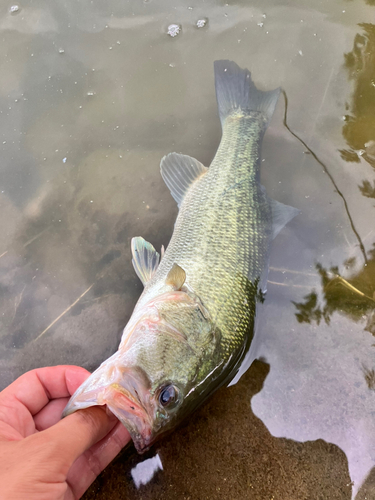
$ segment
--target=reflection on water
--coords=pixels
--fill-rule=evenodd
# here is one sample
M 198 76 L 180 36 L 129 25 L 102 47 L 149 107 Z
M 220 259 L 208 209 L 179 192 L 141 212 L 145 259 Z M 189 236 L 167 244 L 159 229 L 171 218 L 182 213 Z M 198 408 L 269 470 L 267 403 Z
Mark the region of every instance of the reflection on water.
M 345 55 L 345 63 L 350 79 L 354 81 L 354 91 L 350 102 L 347 106 L 348 111 L 344 118 L 346 122 L 343 128 L 343 135 L 349 147 L 340 151 L 343 159 L 350 162 L 359 163 L 361 157 L 375 169 L 375 101 L 374 97 L 375 81 L 375 25 L 367 23 L 361 23 L 362 32 L 355 36 L 353 50 Z M 361 193 L 366 197 L 375 198 L 375 180 L 364 179 L 359 187 Z
M 335 312 L 342 314 L 354 321 L 363 325 L 364 330 L 375 336 L 375 251 L 370 251 L 371 257 L 365 266 L 347 280 L 340 276 L 338 267 L 333 267 L 328 271 L 319 264 L 315 266 L 321 279 L 322 299 L 323 303 L 319 304 L 319 296 L 315 290 L 305 296 L 303 302 L 293 302 L 297 310 L 296 317 L 299 323 L 315 323 L 319 325 L 322 319 L 329 325 Z M 375 390 L 375 371 L 363 365 L 363 374 L 369 390 Z M 355 265 L 355 259 L 348 259 L 345 266 L 348 270 Z
M 371 369 L 371 370 L 365 367 L 363 367 L 363 370 L 365 378 L 366 381 L 369 389 L 371 390 L 375 390 L 375 370 L 373 369 Z
M 373 323 L 373 313 L 375 305 L 375 260 L 373 255 L 365 267 L 363 267 L 351 277 L 346 279 L 339 275 L 339 266 L 331 267 L 329 271 L 319 264 L 315 265 L 321 280 L 321 284 L 324 300 L 324 304 L 320 305 L 317 292 L 313 291 L 304 298 L 304 302 L 293 302 L 297 309 L 296 318 L 301 323 L 306 322 L 307 324 L 315 321 L 318 325 L 323 318 L 328 325 L 331 321 L 331 317 L 335 311 L 344 314 L 356 322 L 366 319 L 366 325 L 364 329 L 375 335 L 375 326 Z M 355 258 L 346 263 L 346 268 L 355 263 Z
M 88 492 L 85 499 L 124 498 L 291 498 L 374 498 L 375 445 L 374 364 L 374 249 L 375 65 L 374 1 L 362 0 L 323 2 L 230 1 L 185 2 L 172 0 L 119 2 L 114 0 L 49 2 L 25 0 L 14 13 L 9 3 L 0 5 L 0 147 L 1 151 L 0 228 L 0 380 L 3 387 L 30 367 L 69 362 L 92 369 L 116 349 L 122 330 L 142 289 L 131 267 L 130 238 L 140 235 L 159 248 L 168 243 L 178 209 L 161 179 L 158 166 L 161 158 L 171 151 L 183 152 L 209 165 L 221 136 L 214 95 L 212 62 L 226 57 L 251 70 L 256 84 L 265 89 L 282 86 L 288 97 L 288 131 L 283 125 L 283 106 L 281 100 L 264 141 L 262 179 L 270 196 L 302 211 L 273 242 L 267 297 L 258 314 L 258 355 L 268 363 L 256 362 L 235 386 L 222 390 L 177 431 L 152 449 L 146 459 L 158 455 L 164 467 L 145 486 L 146 475 L 137 464 L 145 460 L 129 448 L 109 467 Z M 170 25 L 182 26 L 176 38 L 166 34 Z M 137 481 L 130 471 L 140 471 Z
M 342 133 L 350 149 L 341 150 L 342 158 L 348 161 L 359 163 L 361 156 L 375 168 L 373 144 L 375 135 L 375 102 L 374 98 L 375 78 L 375 25 L 367 23 L 360 23 L 361 31 L 355 37 L 352 51 L 344 55 L 345 64 L 349 77 L 354 83 L 354 91 L 350 101 L 347 105 L 347 112 L 345 115 L 345 122 Z
M 141 485 L 145 485 L 149 483 L 158 471 L 163 469 L 162 463 L 158 454 L 151 458 L 148 458 L 142 462 L 139 462 L 135 467 L 131 469 L 131 475 L 134 482 L 136 488 L 140 488 Z

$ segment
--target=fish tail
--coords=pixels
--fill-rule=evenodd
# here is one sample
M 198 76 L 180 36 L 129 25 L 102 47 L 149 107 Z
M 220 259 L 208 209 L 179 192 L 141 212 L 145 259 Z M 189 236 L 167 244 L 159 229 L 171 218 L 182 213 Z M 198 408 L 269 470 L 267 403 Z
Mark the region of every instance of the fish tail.
M 220 118 L 222 126 L 227 116 L 234 114 L 239 115 L 246 115 L 254 111 L 262 113 L 265 118 L 267 126 L 273 115 L 280 92 L 280 88 L 270 91 L 262 91 L 257 89 L 248 70 L 240 68 L 236 63 L 226 60 L 219 60 L 214 62 L 215 80 L 216 95 L 218 104 Z

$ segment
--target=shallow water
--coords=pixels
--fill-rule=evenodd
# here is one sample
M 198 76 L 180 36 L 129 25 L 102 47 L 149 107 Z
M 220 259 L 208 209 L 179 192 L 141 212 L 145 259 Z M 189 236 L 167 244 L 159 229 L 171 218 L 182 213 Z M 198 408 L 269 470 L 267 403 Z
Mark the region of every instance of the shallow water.
M 374 254 L 375 79 L 375 8 L 370 0 L 306 2 L 246 1 L 79 1 L 49 2 L 28 0 L 11 13 L 11 3 L 0 5 L 0 125 L 1 169 L 0 318 L 1 322 L 0 373 L 2 387 L 32 367 L 61 363 L 78 364 L 92 370 L 115 349 L 142 287 L 131 267 L 130 238 L 140 234 L 157 248 L 169 241 L 178 209 L 158 173 L 160 158 L 171 151 L 186 153 L 209 165 L 221 138 L 213 82 L 213 60 L 227 58 L 250 70 L 257 85 L 266 90 L 282 85 L 288 99 L 287 128 L 283 122 L 285 103 L 281 98 L 264 142 L 262 181 L 271 197 L 302 210 L 274 241 L 266 302 L 258 312 L 259 360 L 236 385 L 219 392 L 178 430 L 141 457 L 129 448 L 107 469 L 86 494 L 85 499 L 133 498 L 137 499 L 302 498 L 375 498 L 375 461 Z M 166 33 L 172 23 L 182 27 L 175 38 Z

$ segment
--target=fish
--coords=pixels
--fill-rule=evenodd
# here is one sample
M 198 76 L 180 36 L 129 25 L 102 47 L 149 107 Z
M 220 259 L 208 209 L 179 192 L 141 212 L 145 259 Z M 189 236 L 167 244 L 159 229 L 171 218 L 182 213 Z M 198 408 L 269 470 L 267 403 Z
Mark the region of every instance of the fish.
M 216 95 L 222 130 L 221 142 L 209 168 L 188 155 L 170 153 L 160 161 L 161 175 L 179 208 L 173 234 L 165 252 L 158 253 L 152 244 L 137 236 L 131 240 L 132 261 L 135 271 L 144 285 L 144 289 L 124 330 L 118 350 L 100 365 L 74 393 L 63 412 L 63 416 L 94 405 L 105 405 L 127 428 L 138 452 L 142 453 L 189 415 L 216 390 L 233 379 L 249 351 L 254 335 L 254 322 L 257 304 L 263 300 L 266 289 L 270 245 L 275 236 L 300 211 L 270 198 L 260 182 L 261 148 L 263 137 L 274 112 L 281 89 L 262 91 L 257 89 L 248 70 L 240 68 L 234 61 L 214 61 Z

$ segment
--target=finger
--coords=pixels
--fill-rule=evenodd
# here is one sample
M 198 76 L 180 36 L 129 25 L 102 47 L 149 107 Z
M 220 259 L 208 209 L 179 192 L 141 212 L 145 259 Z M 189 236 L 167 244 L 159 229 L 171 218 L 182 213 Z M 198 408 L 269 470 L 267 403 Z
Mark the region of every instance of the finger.
M 39 435 L 48 448 L 47 452 L 51 452 L 51 460 L 54 460 L 58 468 L 63 474 L 67 474 L 70 467 L 76 459 L 92 446 L 103 438 L 111 431 L 118 421 L 112 414 L 106 412 L 106 408 L 97 406 L 78 411 L 60 421 L 55 425 L 39 433 Z M 56 456 L 53 456 L 55 452 Z
M 75 461 L 68 474 L 67 481 L 71 488 L 74 494 L 74 498 L 80 498 L 90 485 L 104 469 L 118 454 L 121 450 L 131 439 L 127 430 L 119 421 L 109 434 L 88 450 Z
M 13 407 L 17 402 L 25 407 L 33 415 L 37 413 L 52 399 L 64 397 L 69 397 L 89 375 L 89 372 L 82 368 L 77 366 L 61 365 L 62 366 L 49 367 L 37 369 L 27 372 L 0 393 L 0 403 L 9 405 L 10 401 Z
M 122 449 L 127 444 L 131 441 L 131 437 L 125 426 L 119 421 L 117 423 L 110 433 L 89 449 L 86 453 L 89 457 L 91 466 L 94 472 L 98 475 L 113 459 Z
M 58 399 L 52 400 L 34 416 L 35 428 L 39 431 L 45 430 L 55 424 L 61 420 L 61 416 L 64 409 L 70 398 L 60 398 Z

